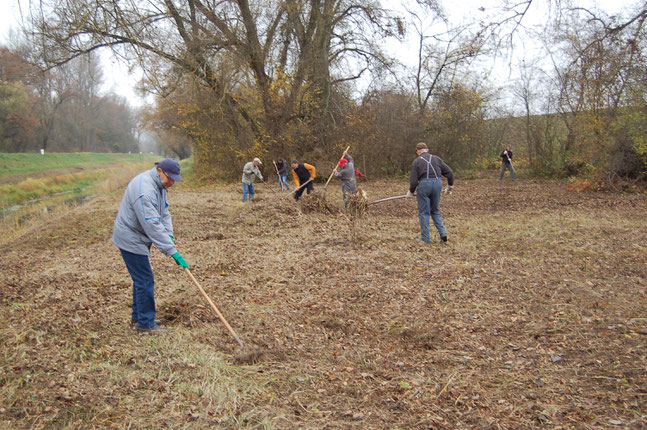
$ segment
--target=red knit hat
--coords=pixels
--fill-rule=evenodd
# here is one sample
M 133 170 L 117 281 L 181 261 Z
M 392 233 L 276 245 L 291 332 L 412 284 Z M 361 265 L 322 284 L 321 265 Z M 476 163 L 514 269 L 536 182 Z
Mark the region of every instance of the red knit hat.
M 344 158 L 343 158 L 339 160 L 338 165 L 338 166 L 342 166 L 346 164 L 349 161 Z

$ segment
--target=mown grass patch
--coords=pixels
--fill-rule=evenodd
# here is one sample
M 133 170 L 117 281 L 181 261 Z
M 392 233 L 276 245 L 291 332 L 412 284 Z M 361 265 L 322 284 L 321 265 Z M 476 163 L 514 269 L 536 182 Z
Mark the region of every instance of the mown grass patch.
M 85 168 L 117 163 L 142 163 L 146 162 L 151 163 L 162 159 L 163 157 L 151 154 L 129 154 L 107 153 L 47 153 L 43 155 L 36 153 L 0 153 L 0 178 L 5 178 L 14 175 L 30 173 L 34 172 L 77 167 Z
M 94 168 L 65 170 L 41 171 L 33 177 L 23 175 L 21 181 L 12 181 L 19 176 L 13 176 L 10 181 L 0 182 L 0 221 L 1 225 L 10 227 L 10 233 L 2 239 L 4 241 L 37 224 L 63 213 L 88 199 L 106 195 L 123 188 L 128 181 L 138 174 L 153 167 L 153 160 L 147 159 L 141 162 L 135 157 L 130 157 L 128 162 L 124 162 L 119 164 L 109 163 Z M 128 154 L 111 154 L 123 156 Z M 153 158 L 156 162 L 159 157 Z

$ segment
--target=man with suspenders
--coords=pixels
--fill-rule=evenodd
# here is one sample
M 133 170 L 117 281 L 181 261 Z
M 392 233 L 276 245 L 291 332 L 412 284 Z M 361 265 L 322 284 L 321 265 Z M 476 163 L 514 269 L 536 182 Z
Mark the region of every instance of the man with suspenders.
M 442 221 L 442 216 L 439 209 L 439 205 L 442 188 L 442 181 L 441 176 L 445 176 L 448 182 L 447 193 L 452 191 L 454 180 L 453 173 L 450 167 L 445 164 L 443 160 L 436 156 L 429 154 L 427 145 L 421 142 L 416 145 L 416 151 L 418 156 L 414 161 L 411 167 L 410 180 L 410 187 L 406 197 L 413 197 L 414 193 L 418 188 L 417 197 L 418 211 L 421 233 L 421 237 L 416 239 L 430 244 L 430 216 L 439 234 L 441 241 L 447 242 L 447 232 Z

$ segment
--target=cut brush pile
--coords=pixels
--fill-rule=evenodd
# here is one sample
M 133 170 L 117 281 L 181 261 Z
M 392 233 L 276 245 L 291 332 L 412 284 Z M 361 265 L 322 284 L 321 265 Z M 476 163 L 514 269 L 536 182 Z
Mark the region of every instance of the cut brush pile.
M 327 201 L 325 192 L 320 192 L 316 191 L 308 195 L 303 195 L 299 201 L 299 206 L 302 212 L 307 213 L 324 213 L 335 214 L 339 212 L 339 209 Z
M 367 194 L 361 187 L 357 187 L 357 193 L 348 195 L 348 213 L 353 217 L 363 217 L 367 214 L 368 208 Z

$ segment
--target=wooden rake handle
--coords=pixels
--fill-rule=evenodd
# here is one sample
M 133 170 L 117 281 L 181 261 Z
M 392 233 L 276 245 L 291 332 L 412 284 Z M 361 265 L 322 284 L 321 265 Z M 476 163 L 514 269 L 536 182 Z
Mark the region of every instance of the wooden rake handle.
M 325 185 L 324 184 L 324 189 L 326 188 L 331 179 L 334 174 L 334 168 L 332 173 L 331 171 L 331 174 L 328 179 Z M 347 153 L 350 147 L 350 145 L 349 145 L 344 152 L 346 152 Z
M 262 180 L 262 184 L 263 183 L 268 186 L 269 186 L 271 191 L 274 193 L 275 193 L 275 191 L 272 186 L 268 184 L 265 180 Z
M 202 295 L 209 304 L 212 309 L 226 327 L 231 335 L 232 335 L 241 348 L 243 347 L 243 343 L 240 339 L 236 333 L 210 298 L 192 274 L 188 268 L 185 268 L 186 272 L 197 287 Z
M 289 193 L 284 195 L 284 197 L 287 197 L 300 189 L 310 182 L 313 181 L 313 178 L 311 178 L 309 179 L 298 187 L 299 188 L 296 188 L 292 191 Z
M 388 201 L 398 199 L 407 198 L 407 195 L 402 195 L 398 196 L 390 197 L 374 201 L 368 203 L 369 205 Z

